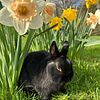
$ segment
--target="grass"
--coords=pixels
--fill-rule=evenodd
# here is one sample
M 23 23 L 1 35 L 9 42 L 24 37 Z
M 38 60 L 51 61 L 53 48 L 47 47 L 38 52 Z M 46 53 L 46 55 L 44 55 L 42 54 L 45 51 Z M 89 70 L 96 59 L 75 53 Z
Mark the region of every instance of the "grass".
M 72 82 L 67 85 L 66 88 L 67 94 L 63 94 L 58 96 L 60 98 L 57 100 L 100 100 L 100 71 L 99 73 L 100 67 L 99 68 L 100 64 L 100 61 L 99 63 L 100 57 L 100 55 L 98 58 L 98 53 L 99 54 L 98 52 L 94 52 L 93 53 L 92 50 L 94 51 L 95 46 L 94 48 L 92 47 L 91 49 L 89 48 L 86 49 L 84 53 L 84 55 L 81 60 L 80 62 L 80 60 L 76 60 L 74 67 L 74 76 Z M 99 50 L 99 51 L 100 52 L 100 50 L 100 48 L 96 48 L 95 51 L 98 50 Z M 92 52 L 92 53 L 92 56 L 91 54 L 90 52 Z
M 96 45 L 98 46 L 94 46 L 85 48 L 85 49 L 81 57 L 81 60 L 76 60 L 73 67 L 74 67 L 74 76 L 72 81 L 68 84 L 66 84 L 65 89 L 66 87 L 66 92 L 65 94 L 61 93 L 60 95 L 60 93 L 57 95 L 56 96 L 54 95 L 55 98 L 52 100 L 100 100 L 100 45 Z
M 67 84 L 66 83 L 65 89 L 66 87 L 66 92 L 64 93 L 59 92 L 52 94 L 52 100 L 100 100 L 100 60 L 99 62 L 100 58 L 100 45 L 98 45 L 94 46 L 86 47 L 84 51 L 82 52 L 81 56 L 81 60 L 76 59 L 73 66 L 74 72 L 74 76 L 72 80 L 72 81 Z M 5 94 L 5 98 L 3 98 L 1 94 L 0 99 L 1 100 L 40 100 L 39 96 L 35 96 L 37 95 L 35 93 L 33 97 L 29 97 L 27 98 L 25 94 L 21 91 L 14 90 L 16 91 L 13 94 L 9 94 L 9 90 L 8 93 L 6 90 Z M 100 39 L 100 37 L 93 36 L 92 38 Z
M 100 100 L 100 45 L 95 45 L 97 46 L 86 47 L 81 56 L 81 60 L 76 60 L 73 67 L 74 69 L 74 76 L 72 81 L 68 84 L 66 84 L 66 94 L 60 94 L 56 96 L 53 96 L 57 99 L 54 99 L 54 100 L 58 99 L 56 100 Z M 94 37 L 94 36 L 90 38 L 93 38 L 100 39 L 100 35 L 99 37 L 96 36 Z
M 74 69 L 74 76 L 72 80 L 72 81 L 67 84 L 66 83 L 65 89 L 66 87 L 66 93 L 58 93 L 52 94 L 52 100 L 100 100 L 100 69 L 99 65 L 100 67 L 100 61 L 99 63 L 100 57 L 100 45 L 95 45 L 97 46 L 86 47 L 81 56 L 81 60 L 76 60 L 73 67 Z M 36 100 L 36 97 L 33 97 L 32 100 Z M 95 37 L 93 38 L 97 38 L 99 37 Z

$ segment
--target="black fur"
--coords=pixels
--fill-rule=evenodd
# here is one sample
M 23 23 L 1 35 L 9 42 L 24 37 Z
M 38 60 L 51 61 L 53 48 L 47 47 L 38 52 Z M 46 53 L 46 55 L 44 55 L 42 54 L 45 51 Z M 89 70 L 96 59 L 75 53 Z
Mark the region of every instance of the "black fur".
M 22 85 L 24 90 L 28 91 L 32 91 L 34 90 L 41 96 L 43 100 L 50 100 L 50 95 L 52 92 L 59 91 L 63 89 L 66 82 L 69 82 L 72 78 L 73 74 L 72 63 L 71 63 L 66 55 L 67 55 L 68 49 L 69 46 L 67 41 L 65 41 L 63 46 L 61 52 L 59 52 L 55 41 L 53 41 L 50 48 L 50 53 L 49 53 L 46 51 L 38 51 L 29 53 L 27 57 L 25 59 L 22 67 L 21 74 L 20 74 L 18 86 L 20 86 Z

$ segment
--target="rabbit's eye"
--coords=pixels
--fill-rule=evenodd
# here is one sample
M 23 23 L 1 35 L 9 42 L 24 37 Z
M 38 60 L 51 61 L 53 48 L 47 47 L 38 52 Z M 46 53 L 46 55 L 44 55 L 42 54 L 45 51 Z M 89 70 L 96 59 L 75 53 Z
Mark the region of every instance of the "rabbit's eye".
M 61 66 L 57 63 L 56 62 L 56 67 L 58 71 L 62 72 Z

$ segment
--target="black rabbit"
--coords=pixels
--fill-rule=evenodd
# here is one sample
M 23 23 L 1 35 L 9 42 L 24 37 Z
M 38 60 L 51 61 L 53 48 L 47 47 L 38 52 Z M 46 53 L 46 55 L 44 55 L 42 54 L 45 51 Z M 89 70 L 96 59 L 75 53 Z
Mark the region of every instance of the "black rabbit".
M 53 41 L 50 48 L 50 53 L 49 53 L 46 51 L 38 51 L 29 53 L 25 60 L 24 61 L 21 72 L 19 79 L 19 84 L 17 85 L 21 86 L 22 85 L 24 90 L 30 91 L 35 90 L 42 98 L 42 100 L 50 100 L 50 95 L 52 92 L 59 91 L 63 89 L 64 89 L 64 87 L 65 83 L 71 80 L 73 76 L 73 73 L 72 64 L 66 55 L 67 55 L 68 50 L 69 46 L 67 41 L 64 42 L 61 52 L 59 52 L 55 41 Z

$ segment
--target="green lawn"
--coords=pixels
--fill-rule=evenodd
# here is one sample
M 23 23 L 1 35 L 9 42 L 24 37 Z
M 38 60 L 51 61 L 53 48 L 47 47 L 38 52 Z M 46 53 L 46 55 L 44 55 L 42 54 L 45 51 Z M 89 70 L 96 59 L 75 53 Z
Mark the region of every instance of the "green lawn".
M 52 100 L 100 100 L 100 45 L 96 45 L 96 46 L 85 47 L 84 51 L 82 52 L 80 56 L 81 56 L 81 60 L 76 59 L 74 63 L 73 62 L 74 76 L 72 80 L 72 81 L 67 84 L 66 83 L 65 89 L 66 87 L 66 92 L 64 93 L 59 92 L 52 94 Z M 27 99 L 26 95 L 21 91 L 17 91 L 17 89 L 16 89 L 14 94 L 9 94 L 9 91 L 5 91 L 5 97 L 4 99 L 2 95 L 1 94 L 0 100 L 40 100 L 38 95 L 37 97 L 35 93 L 33 97 L 30 97 L 30 95 Z M 100 35 L 99 37 L 95 36 L 94 36 L 91 38 L 100 39 Z
M 100 100 L 100 45 L 98 45 L 94 46 L 86 47 L 84 51 L 82 52 L 81 56 L 81 60 L 75 60 L 73 68 L 74 70 L 74 76 L 72 80 L 72 81 L 67 84 L 66 83 L 65 89 L 66 87 L 66 93 L 58 93 L 60 92 L 53 94 L 52 95 L 52 100 Z M 35 96 L 31 98 L 31 100 L 38 100 L 38 97 Z M 93 38 L 100 39 L 100 37 L 91 37 Z M 29 100 L 30 100 L 30 99 L 26 99 Z

